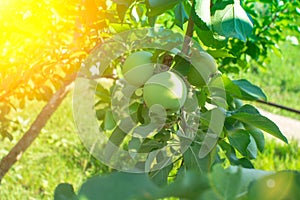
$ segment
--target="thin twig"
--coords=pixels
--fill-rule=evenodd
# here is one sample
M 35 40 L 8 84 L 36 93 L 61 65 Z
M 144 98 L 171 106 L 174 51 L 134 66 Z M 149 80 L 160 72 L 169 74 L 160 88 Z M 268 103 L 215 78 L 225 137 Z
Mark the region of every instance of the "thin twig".
M 261 100 L 257 100 L 257 102 L 268 105 L 268 106 L 272 106 L 278 108 L 288 111 L 293 112 L 297 114 L 300 114 L 300 110 L 299 110 L 285 106 L 281 105 L 271 102 L 269 102 Z

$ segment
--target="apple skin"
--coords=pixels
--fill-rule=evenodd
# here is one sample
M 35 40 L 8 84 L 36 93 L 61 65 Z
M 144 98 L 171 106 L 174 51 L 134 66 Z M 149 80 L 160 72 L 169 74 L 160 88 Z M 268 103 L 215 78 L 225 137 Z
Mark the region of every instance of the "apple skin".
M 217 65 L 213 57 L 209 54 L 205 52 L 201 51 L 200 51 L 191 57 L 191 63 L 192 65 L 189 72 L 187 76 L 187 78 L 190 84 L 195 86 L 198 87 L 202 87 L 207 84 L 208 81 L 211 74 L 215 73 L 217 70 Z
M 187 88 L 182 78 L 173 72 L 167 71 L 168 72 L 163 72 L 153 75 L 145 84 L 143 90 L 143 97 L 146 104 L 149 108 L 154 105 L 158 104 L 162 106 L 167 110 L 173 111 L 177 111 L 184 105 L 187 95 Z
M 145 51 L 140 51 L 132 53 L 128 56 L 124 63 L 122 67 L 122 72 L 126 81 L 130 84 L 137 87 L 143 86 L 145 82 L 153 75 L 154 71 L 154 64 L 152 61 L 152 53 Z

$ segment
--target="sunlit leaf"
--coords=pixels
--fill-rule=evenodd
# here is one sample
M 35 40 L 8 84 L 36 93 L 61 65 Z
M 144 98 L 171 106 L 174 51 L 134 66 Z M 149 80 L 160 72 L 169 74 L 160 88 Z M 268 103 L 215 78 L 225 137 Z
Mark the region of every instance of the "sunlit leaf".
M 287 143 L 288 142 L 286 138 L 282 133 L 276 124 L 272 121 L 266 117 L 259 114 L 260 113 L 246 112 L 242 110 L 242 111 L 234 113 L 230 117 L 238 120 L 244 123 L 249 125 L 260 129 Z M 240 110 L 244 108 L 242 106 L 242 108 Z
M 217 32 L 217 33 L 226 37 L 232 37 L 237 38 L 241 40 L 246 41 L 247 37 L 251 34 L 253 26 L 252 22 L 245 10 L 241 7 L 240 2 L 241 1 L 235 0 L 233 4 L 228 4 L 224 9 L 216 10 L 215 12 L 212 20 L 212 24 L 213 30 Z

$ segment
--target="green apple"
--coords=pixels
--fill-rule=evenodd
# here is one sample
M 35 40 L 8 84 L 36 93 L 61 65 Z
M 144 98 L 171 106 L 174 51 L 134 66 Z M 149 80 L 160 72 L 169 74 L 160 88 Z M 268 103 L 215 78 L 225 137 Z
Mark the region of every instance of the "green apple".
M 154 70 L 154 64 L 152 61 L 152 53 L 145 51 L 139 51 L 133 53 L 128 56 L 124 63 L 122 67 L 122 72 L 126 81 L 130 84 L 139 87 L 143 85 L 153 74 Z
M 182 78 L 173 72 L 168 71 L 153 75 L 145 84 L 143 90 L 143 97 L 146 104 L 149 108 L 153 105 L 158 104 L 164 107 L 166 110 L 177 111 L 184 105 L 187 95 L 187 88 Z
M 202 51 L 195 52 L 191 58 L 191 63 L 192 65 L 189 72 L 187 76 L 187 78 L 190 84 L 196 86 L 196 87 L 200 87 L 204 86 L 208 82 L 210 75 L 216 72 L 217 70 L 217 65 L 214 59 L 211 55 L 207 53 Z

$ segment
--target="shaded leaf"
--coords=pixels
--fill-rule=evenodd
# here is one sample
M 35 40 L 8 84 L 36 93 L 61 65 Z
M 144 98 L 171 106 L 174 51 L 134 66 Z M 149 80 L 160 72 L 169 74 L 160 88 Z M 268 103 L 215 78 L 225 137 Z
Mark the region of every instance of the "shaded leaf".
M 219 49 L 226 46 L 227 40 L 226 38 L 219 37 L 211 30 L 206 26 L 204 22 L 202 22 L 200 18 L 193 18 L 194 21 L 197 26 L 195 26 L 195 30 L 198 37 L 205 46 L 211 47 Z M 193 14 L 192 16 L 194 16 Z
M 221 165 L 217 165 L 213 167 L 213 170 L 210 176 L 211 183 L 211 187 L 214 188 L 217 193 L 222 196 L 224 200 L 229 200 L 236 199 L 236 197 L 239 191 L 238 189 L 242 183 L 241 184 L 241 180 L 242 172 L 240 167 L 230 168 L 226 170 L 225 171 Z
M 183 24 L 188 20 L 188 16 L 184 8 L 184 6 L 182 2 L 178 3 L 180 4 L 177 4 L 174 10 L 175 14 L 175 24 L 181 28 L 182 30 L 183 28 Z
M 171 164 L 159 170 L 155 171 L 149 173 L 149 176 L 153 182 L 157 184 L 159 186 L 163 186 L 167 185 L 168 181 L 168 178 L 169 174 L 173 168 L 173 164 Z
M 151 27 L 154 27 L 157 17 L 158 16 L 149 16 L 148 18 L 148 22 Z
M 231 131 L 229 132 L 228 137 L 229 140 L 231 145 L 239 151 L 243 156 L 247 156 L 248 152 L 247 153 L 247 148 L 250 143 L 250 139 L 249 134 L 246 130 L 238 129 L 237 130 Z
M 110 110 L 106 110 L 104 120 L 104 130 L 112 130 L 116 127 L 116 123 L 114 119 L 112 111 L 109 109 Z
M 237 112 L 243 113 L 256 114 L 260 114 L 258 110 L 253 106 L 248 104 L 246 104 L 244 105 L 237 110 Z
M 229 94 L 233 96 L 234 97 L 241 98 L 242 95 L 239 87 L 235 84 L 233 82 L 231 79 L 224 75 L 222 77 L 225 89 L 227 94 Z
M 257 156 L 258 150 L 258 146 L 257 148 L 256 142 L 253 136 L 252 135 L 248 135 L 250 136 L 250 142 L 247 148 L 248 155 L 246 156 L 250 159 L 255 159 Z
M 254 139 L 256 143 L 258 149 L 261 153 L 264 149 L 265 143 L 264 135 L 263 132 L 258 129 L 253 129 L 249 130 L 249 132 Z
M 210 175 L 210 184 L 212 189 L 213 187 L 213 192 L 221 199 L 229 199 L 227 200 L 237 199 L 241 196 L 247 194 L 249 185 L 254 181 L 259 179 L 260 178 L 268 175 L 272 173 L 273 172 L 261 171 L 263 170 L 249 169 L 243 168 L 235 166 L 231 166 L 225 169 L 220 165 L 215 165 L 211 174 Z M 210 194 L 209 196 L 215 196 L 211 194 Z
M 227 143 L 223 140 L 222 140 L 217 144 L 219 144 L 221 148 L 225 151 L 225 154 L 228 159 L 232 165 L 239 165 L 245 168 L 254 168 L 254 167 L 250 161 L 248 159 L 244 158 L 237 158 L 235 150 L 231 145 Z
M 172 8 L 182 0 L 163 0 L 165 1 L 157 0 L 147 0 L 146 3 L 149 10 L 148 15 L 150 17 L 156 16 L 159 15 Z
M 119 4 L 118 4 L 116 9 L 118 13 L 118 16 L 121 21 L 122 22 L 123 22 L 125 15 L 129 7 L 127 5 Z
M 86 181 L 81 187 L 78 195 L 79 199 L 92 200 L 98 200 L 101 196 L 101 199 L 110 200 L 122 199 L 125 200 L 147 198 L 153 199 L 153 194 L 156 194 L 158 190 L 157 186 L 144 174 L 139 174 L 116 172 L 118 173 L 113 173 L 109 175 L 101 176 L 96 176 Z
M 174 58 L 175 64 L 173 67 L 173 69 L 180 73 L 180 74 L 184 76 L 188 75 L 189 72 L 191 67 L 191 63 L 186 59 L 178 55 L 177 54 Z
M 186 173 L 179 177 L 172 183 L 168 186 L 162 189 L 159 196 L 160 198 L 169 197 L 177 197 L 187 199 L 197 199 L 198 196 L 207 189 L 209 188 L 209 182 L 208 178 L 206 174 L 202 174 L 198 172 L 191 170 L 192 171 L 187 171 Z
M 258 86 L 254 85 L 247 80 L 243 79 L 239 80 L 234 80 L 233 83 L 237 85 L 240 89 L 242 92 L 243 99 L 254 100 L 260 99 L 265 100 L 267 100 L 267 98 L 263 91 Z
M 249 125 L 253 126 L 262 130 L 287 143 L 288 143 L 287 139 L 286 138 L 282 133 L 276 124 L 267 118 L 259 114 L 255 114 L 243 112 L 238 112 L 231 115 L 231 117 Z
M 56 188 L 54 192 L 54 200 L 78 200 L 78 199 L 74 191 L 74 189 L 72 185 L 67 183 L 62 183 L 60 184 L 56 187 Z

